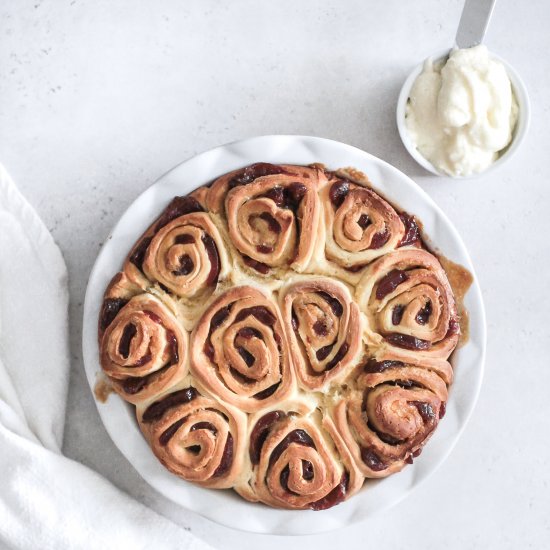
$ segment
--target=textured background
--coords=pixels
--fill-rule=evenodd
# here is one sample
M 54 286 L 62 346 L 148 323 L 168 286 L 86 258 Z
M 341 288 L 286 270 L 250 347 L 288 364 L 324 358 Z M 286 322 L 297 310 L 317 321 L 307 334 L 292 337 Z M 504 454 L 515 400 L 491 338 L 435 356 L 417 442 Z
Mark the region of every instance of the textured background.
M 548 343 L 550 228 L 549 96 L 550 2 L 542 0 L 498 2 L 486 42 L 491 49 L 509 61 L 524 77 L 532 102 L 531 130 L 521 150 L 501 169 L 477 180 L 458 182 L 432 177 L 415 164 L 402 147 L 395 127 L 394 112 L 399 88 L 410 69 L 424 57 L 452 44 L 462 5 L 459 0 L 384 0 L 233 0 L 158 0 L 5 0 L 0 9 L 0 159 L 48 226 L 63 251 L 70 272 L 72 369 L 64 452 L 104 474 L 122 489 L 219 548 L 261 547 L 376 548 L 513 548 L 544 548 L 550 539 L 550 483 L 548 421 L 550 415 Z M 429 480 L 398 506 L 373 520 L 321 536 L 286 539 L 248 535 L 220 527 L 172 504 L 148 487 L 115 448 L 102 426 L 84 376 L 80 342 L 82 306 L 87 279 L 97 253 L 113 224 L 136 196 L 172 166 L 198 152 L 243 137 L 274 133 L 299 133 L 334 138 L 359 147 L 390 162 L 414 178 L 450 216 L 470 250 L 484 294 L 488 316 L 489 341 L 486 377 L 474 418 L 450 458 Z

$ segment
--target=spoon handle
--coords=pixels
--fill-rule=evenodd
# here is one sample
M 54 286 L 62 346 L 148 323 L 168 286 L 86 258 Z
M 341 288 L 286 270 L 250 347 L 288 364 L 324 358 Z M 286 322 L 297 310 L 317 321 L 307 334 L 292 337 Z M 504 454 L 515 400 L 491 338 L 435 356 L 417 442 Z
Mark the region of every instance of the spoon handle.
M 456 36 L 456 45 L 460 48 L 469 48 L 481 44 L 484 38 L 496 1 L 497 0 L 465 0 L 464 6 Z

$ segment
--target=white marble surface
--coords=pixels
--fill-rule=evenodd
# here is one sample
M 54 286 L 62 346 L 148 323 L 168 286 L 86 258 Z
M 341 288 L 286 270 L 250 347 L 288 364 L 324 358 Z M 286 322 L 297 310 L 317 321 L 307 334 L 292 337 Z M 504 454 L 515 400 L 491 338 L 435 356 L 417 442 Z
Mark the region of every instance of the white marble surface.
M 47 224 L 65 255 L 71 278 L 71 341 L 73 358 L 64 452 L 104 474 L 121 488 L 219 548 L 323 548 L 479 548 L 547 548 L 550 543 L 549 385 L 548 330 L 550 249 L 550 125 L 549 96 L 550 5 L 547 0 L 524 2 L 499 1 L 487 38 L 488 46 L 515 66 L 527 83 L 532 103 L 532 127 L 523 148 L 502 169 L 478 180 L 455 182 L 429 176 L 408 157 L 399 140 L 394 121 L 394 109 L 400 85 L 415 62 L 451 43 L 462 7 L 459 0 L 384 0 L 177 1 L 93 0 L 7 0 L 0 8 L 0 158 Z M 451 457 L 431 479 L 397 507 L 374 519 L 328 535 L 288 539 L 248 535 L 220 527 L 175 506 L 146 486 L 114 447 L 100 422 L 83 371 L 80 342 L 82 304 L 87 278 L 101 243 L 119 216 L 134 198 L 166 170 L 195 153 L 240 137 L 272 133 L 300 133 L 334 138 L 360 147 L 401 168 L 429 192 L 455 223 L 471 252 L 484 294 L 488 316 L 489 341 L 486 377 L 475 415 Z

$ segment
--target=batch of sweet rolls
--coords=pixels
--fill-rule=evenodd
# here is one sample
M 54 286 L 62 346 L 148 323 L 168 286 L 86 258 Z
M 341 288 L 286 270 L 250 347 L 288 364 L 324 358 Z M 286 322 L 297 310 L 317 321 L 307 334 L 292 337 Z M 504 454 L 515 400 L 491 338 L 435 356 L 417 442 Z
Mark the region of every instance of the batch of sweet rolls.
M 426 249 L 416 218 L 396 209 L 353 171 L 330 172 L 320 165 L 302 166 L 259 163 L 229 173 L 184 197 L 175 197 L 137 242 L 106 290 L 99 318 L 100 362 L 115 392 L 136 407 L 137 421 L 154 454 L 167 469 L 184 479 L 209 488 L 232 488 L 245 498 L 279 508 L 323 510 L 336 505 L 359 491 L 366 478 L 381 478 L 397 472 L 416 458 L 443 416 L 453 373 L 448 360 L 460 337 L 459 316 L 447 275 L 436 257 Z

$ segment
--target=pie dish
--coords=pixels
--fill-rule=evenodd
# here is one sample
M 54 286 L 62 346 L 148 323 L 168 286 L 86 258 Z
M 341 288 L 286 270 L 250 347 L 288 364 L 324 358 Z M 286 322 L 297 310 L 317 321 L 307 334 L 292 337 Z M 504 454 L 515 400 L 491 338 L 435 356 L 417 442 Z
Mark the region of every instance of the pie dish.
M 358 492 L 357 496 L 323 514 L 336 518 L 354 499 L 376 498 L 377 485 L 360 490 L 364 477 L 377 478 L 401 470 L 420 450 L 444 412 L 453 371 L 447 359 L 458 341 L 458 316 L 449 283 L 438 260 L 422 246 L 412 218 L 382 198 L 389 195 L 377 186 L 376 176 L 394 170 L 367 156 L 372 165 L 366 169 L 364 153 L 352 155 L 360 162 L 346 163 L 352 149 L 337 143 L 341 158 L 335 164 L 325 156 L 303 159 L 299 165 L 260 164 L 216 174 L 178 191 L 180 197 L 202 183 L 216 182 L 172 201 L 160 216 L 149 216 L 150 224 L 128 254 L 123 270 L 109 283 L 100 312 L 94 307 L 100 322 L 101 363 L 116 391 L 136 406 L 139 425 L 160 461 L 176 474 L 210 488 L 234 487 L 243 497 L 277 507 L 325 509 Z M 333 143 L 313 138 L 273 137 L 250 141 L 287 142 L 294 154 L 305 143 L 317 151 Z M 378 193 L 366 186 L 356 170 L 335 174 L 310 163 L 317 160 L 331 167 L 351 165 L 368 174 Z M 483 331 L 482 305 L 479 318 L 470 312 L 471 328 Z M 253 515 L 265 516 L 265 508 L 255 505 Z M 245 148 L 247 142 L 227 147 L 226 151 Z M 291 519 L 295 533 L 305 524 Z M 266 161 L 296 162 L 291 156 Z M 404 407 L 398 415 L 391 411 L 398 402 Z M 471 269 L 468 258 L 454 256 Z M 180 488 L 179 479 L 171 477 L 175 488 Z M 404 414 L 408 421 L 397 421 Z

